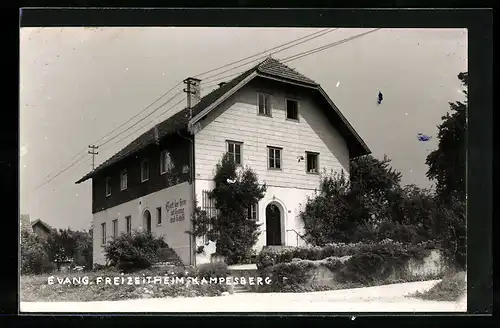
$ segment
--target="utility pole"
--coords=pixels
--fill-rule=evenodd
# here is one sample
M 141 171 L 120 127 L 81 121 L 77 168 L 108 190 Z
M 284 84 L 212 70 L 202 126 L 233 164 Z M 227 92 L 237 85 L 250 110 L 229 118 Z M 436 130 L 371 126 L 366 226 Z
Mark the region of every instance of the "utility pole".
M 99 154 L 97 153 L 99 152 L 95 150 L 99 148 L 100 147 L 93 145 L 89 145 L 88 147 L 93 150 L 89 150 L 88 153 L 92 155 L 92 172 L 95 168 L 95 155 Z
M 184 88 L 183 91 L 184 92 L 188 94 L 187 97 L 187 106 L 189 110 L 189 115 L 188 119 L 191 119 L 192 117 L 192 96 L 190 96 L 196 93 L 196 92 L 193 88 L 194 84 L 195 85 L 193 80 L 190 78 L 187 79 L 183 81 L 187 86 L 187 88 Z

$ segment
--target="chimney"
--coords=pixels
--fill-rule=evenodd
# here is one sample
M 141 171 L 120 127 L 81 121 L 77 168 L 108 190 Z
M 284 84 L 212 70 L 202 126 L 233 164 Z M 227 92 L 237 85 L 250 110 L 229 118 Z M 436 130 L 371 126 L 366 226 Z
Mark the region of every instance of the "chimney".
M 190 117 L 191 119 L 192 115 L 191 109 L 200 101 L 201 97 L 201 81 L 202 80 L 191 77 L 187 77 L 183 82 L 188 86 L 183 91 L 187 93 L 187 106 L 190 110 Z
M 220 87 L 221 87 L 226 84 L 226 82 L 222 82 L 217 85 Z
M 21 214 L 21 218 L 20 222 L 21 226 L 21 230 L 30 230 L 31 228 L 31 222 L 29 214 Z

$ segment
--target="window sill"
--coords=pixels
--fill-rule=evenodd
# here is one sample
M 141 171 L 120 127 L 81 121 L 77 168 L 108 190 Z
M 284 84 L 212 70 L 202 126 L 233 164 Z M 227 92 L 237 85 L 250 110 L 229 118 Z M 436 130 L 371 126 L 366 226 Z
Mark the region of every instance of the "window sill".
M 268 167 L 268 170 L 275 171 L 282 171 L 282 168 L 276 168 Z
M 126 187 L 125 189 L 121 189 L 120 191 L 126 191 L 127 189 Z
M 267 114 L 258 113 L 258 117 L 259 116 L 265 117 L 272 118 L 272 116 L 270 113 L 269 115 Z
M 164 171 L 166 172 L 160 172 L 160 176 L 163 175 L 164 175 L 168 172 Z
M 110 194 L 108 194 L 107 193 L 106 198 L 108 198 L 112 195 Z
M 310 172 L 306 171 L 307 174 L 315 175 L 319 175 L 319 172 Z
M 158 227 L 160 227 L 164 224 L 160 223 L 157 223 L 156 226 Z
M 141 180 L 141 184 L 142 183 L 149 181 L 149 179 L 145 179 L 147 180 Z
M 300 123 L 299 119 L 286 118 L 285 120 L 288 121 L 296 123 Z

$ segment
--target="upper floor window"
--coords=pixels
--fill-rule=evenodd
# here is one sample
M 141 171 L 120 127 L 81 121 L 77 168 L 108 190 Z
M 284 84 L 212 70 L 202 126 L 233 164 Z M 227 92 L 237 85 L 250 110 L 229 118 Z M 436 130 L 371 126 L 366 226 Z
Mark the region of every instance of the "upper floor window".
M 122 191 L 127 189 L 128 178 L 127 171 L 128 170 L 124 170 L 121 172 L 120 187 Z
M 102 223 L 101 226 L 101 244 L 104 245 L 106 244 L 106 223 Z
M 258 93 L 258 111 L 259 115 L 262 115 L 271 116 L 271 95 L 266 94 L 262 93 Z
M 299 106 L 299 104 L 297 100 L 290 99 L 286 99 L 286 118 L 290 120 L 298 120 L 299 118 L 298 112 Z
M 240 142 L 231 141 L 227 141 L 227 150 L 228 154 L 232 157 L 233 160 L 236 165 L 240 165 L 242 164 L 242 160 L 241 156 L 242 152 L 242 143 Z
M 109 197 L 111 194 L 111 178 L 109 177 L 107 177 L 105 181 L 105 191 L 106 197 Z
M 171 171 L 173 168 L 173 163 L 171 159 L 170 153 L 166 150 L 163 150 L 160 154 L 160 174 L 164 174 Z
M 126 227 L 126 231 L 127 233 L 131 233 L 131 216 L 126 216 L 125 219 Z
M 113 233 L 113 237 L 116 238 L 118 235 L 118 220 L 116 219 L 115 218 L 112 222 Z
M 281 163 L 282 153 L 281 155 L 282 149 L 280 148 L 272 147 L 268 147 L 268 168 L 275 169 L 281 169 Z
M 306 152 L 306 169 L 308 173 L 319 173 L 319 163 L 318 165 L 319 154 L 317 153 L 310 152 Z
M 149 161 L 147 160 L 143 160 L 141 164 L 141 182 L 144 182 L 149 180 Z

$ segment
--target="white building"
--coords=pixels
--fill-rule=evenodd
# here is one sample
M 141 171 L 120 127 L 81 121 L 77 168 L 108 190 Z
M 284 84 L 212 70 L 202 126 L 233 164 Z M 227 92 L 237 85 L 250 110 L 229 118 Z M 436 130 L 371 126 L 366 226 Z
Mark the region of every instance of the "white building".
M 188 94 L 188 106 L 142 135 L 76 183 L 92 178 L 93 188 L 94 236 L 94 262 L 101 264 L 105 261 L 101 246 L 114 235 L 135 229 L 147 229 L 156 234 L 164 236 L 165 240 L 186 265 L 208 260 L 196 254 L 196 247 L 204 244 L 203 238 L 193 239 L 185 232 L 190 230 L 194 199 L 203 207 L 208 207 L 205 194 L 214 187 L 213 178 L 216 165 L 226 152 L 230 152 L 237 163 L 251 168 L 268 188 L 265 196 L 251 211 L 252 218 L 261 223 L 261 235 L 255 247 L 258 252 L 265 245 L 299 246 L 304 242 L 299 236 L 304 230 L 299 217 L 301 206 L 318 189 L 322 171 L 339 172 L 343 169 L 348 175 L 350 158 L 371 153 L 369 149 L 325 92 L 320 85 L 270 57 L 202 98 L 200 93 L 202 81 L 192 78 L 186 79 Z

